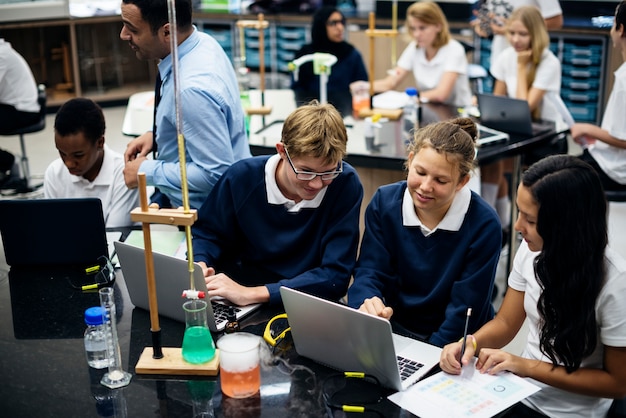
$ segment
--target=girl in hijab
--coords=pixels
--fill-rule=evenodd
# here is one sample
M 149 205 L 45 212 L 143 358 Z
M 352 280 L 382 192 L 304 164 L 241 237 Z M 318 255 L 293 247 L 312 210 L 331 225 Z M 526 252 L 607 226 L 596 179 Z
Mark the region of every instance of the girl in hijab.
M 296 53 L 294 59 L 306 55 L 320 52 L 332 54 L 337 58 L 337 62 L 332 66 L 327 85 L 327 94 L 328 102 L 332 104 L 345 116 L 352 114 L 352 97 L 350 91 L 350 83 L 357 81 L 368 81 L 368 75 L 361 55 L 355 47 L 344 40 L 346 25 L 346 18 L 337 8 L 330 6 L 324 6 L 314 14 L 311 33 L 311 43 L 305 45 Z M 310 102 L 313 99 L 320 100 L 320 77 L 313 72 L 313 62 L 307 62 L 300 67 L 297 81 L 293 80 L 291 88 L 294 90 L 297 106 Z

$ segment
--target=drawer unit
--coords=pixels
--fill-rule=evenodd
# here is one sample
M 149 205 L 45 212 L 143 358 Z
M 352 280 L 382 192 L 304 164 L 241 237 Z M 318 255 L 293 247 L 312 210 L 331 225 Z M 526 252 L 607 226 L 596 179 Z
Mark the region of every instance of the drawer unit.
M 252 69 L 260 69 L 260 30 L 252 28 L 245 28 L 244 32 L 246 60 L 246 65 Z M 263 30 L 264 44 L 264 66 L 266 70 L 270 70 L 272 66 L 271 48 L 272 42 L 270 27 Z
M 602 95 L 603 87 L 602 75 L 606 64 L 606 39 L 602 37 L 562 36 L 559 40 L 561 53 L 559 57 L 562 64 L 562 73 L 561 96 L 565 104 L 576 121 L 584 122 L 599 123 L 603 99 Z
M 301 23 L 297 21 L 282 21 L 270 18 L 268 27 L 263 29 L 264 43 L 264 64 L 266 88 L 287 88 L 290 84 L 290 78 L 288 64 L 295 58 L 295 54 L 302 46 L 310 41 L 310 23 Z M 233 20 L 225 24 L 224 19 L 212 18 L 202 18 L 193 22 L 198 28 L 214 37 L 231 58 L 238 56 L 242 53 L 241 42 L 245 48 L 246 65 L 251 71 L 256 72 L 260 70 L 260 30 L 253 27 L 248 27 L 241 29 L 237 26 L 237 20 Z M 257 87 L 254 82 L 252 87 Z
M 288 65 L 295 57 L 295 54 L 307 41 L 309 31 L 307 27 L 296 27 L 282 26 L 276 28 L 277 48 L 277 69 L 281 72 L 289 72 Z

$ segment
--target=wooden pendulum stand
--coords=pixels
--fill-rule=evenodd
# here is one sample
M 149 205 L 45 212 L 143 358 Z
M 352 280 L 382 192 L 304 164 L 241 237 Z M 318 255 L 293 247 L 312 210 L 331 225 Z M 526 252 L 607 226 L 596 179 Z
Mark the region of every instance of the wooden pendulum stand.
M 375 12 L 369 12 L 369 28 L 365 31 L 369 39 L 369 73 L 370 97 L 373 98 L 374 94 L 375 64 L 375 38 L 382 37 L 396 37 L 398 33 L 397 29 L 375 29 Z M 370 105 L 370 108 L 364 108 L 359 111 L 359 118 L 365 118 L 377 114 L 390 120 L 398 120 L 402 115 L 402 109 L 372 109 Z
M 159 321 L 153 255 L 151 241 L 150 223 L 182 226 L 189 228 L 197 219 L 197 211 L 192 209 L 160 209 L 156 207 L 149 207 L 146 189 L 146 177 L 144 173 L 138 173 L 140 200 L 140 207 L 131 211 L 131 221 L 136 222 L 141 222 L 144 239 L 146 274 L 149 302 L 152 339 L 153 347 L 145 347 L 135 367 L 135 373 L 140 374 L 179 375 L 205 375 L 214 376 L 218 374 L 219 366 L 217 351 L 215 356 L 211 361 L 201 364 L 192 364 L 182 360 L 182 348 L 168 347 L 161 347 L 161 331 Z
M 240 55 L 243 63 L 246 57 L 245 48 L 244 30 L 247 28 L 255 29 L 259 31 L 259 63 L 260 81 L 261 103 L 261 107 L 253 107 L 251 106 L 245 110 L 248 115 L 260 115 L 264 117 L 272 112 L 271 106 L 265 106 L 265 53 L 264 30 L 269 27 L 269 22 L 264 19 L 264 14 L 260 13 L 258 16 L 258 20 L 240 20 L 236 22 L 236 24 L 239 30 L 240 40 Z

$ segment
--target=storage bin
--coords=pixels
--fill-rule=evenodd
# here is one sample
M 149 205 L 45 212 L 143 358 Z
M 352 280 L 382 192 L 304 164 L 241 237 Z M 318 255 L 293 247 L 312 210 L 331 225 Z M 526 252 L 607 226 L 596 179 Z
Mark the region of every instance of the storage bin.
M 257 29 L 251 28 L 246 28 L 245 27 L 244 32 L 245 37 L 250 38 L 259 38 L 261 32 Z M 264 39 L 268 39 L 270 35 L 269 28 L 265 28 L 267 29 L 264 29 Z
M 287 27 L 278 27 L 276 30 L 278 38 L 288 40 L 294 40 L 303 42 L 306 42 L 306 32 L 305 28 Z
M 584 103 L 590 102 L 597 101 L 598 97 L 598 91 L 592 91 L 594 90 L 586 91 L 578 91 L 567 89 L 562 89 L 561 93 L 561 97 L 565 100 L 573 102 L 577 102 Z
M 595 63 L 600 61 L 600 55 L 577 55 L 570 53 L 572 52 L 567 52 L 563 54 L 563 63 L 567 63 L 580 66 L 589 66 L 596 65 Z
M 297 51 L 301 48 L 303 44 L 302 42 L 292 41 L 278 40 L 277 45 L 279 49 L 284 50 L 293 51 Z
M 566 104 L 572 116 L 576 121 L 583 122 L 595 122 L 597 109 L 597 105 L 568 105 Z
M 562 67 L 562 72 L 564 76 L 567 75 L 572 77 L 581 78 L 600 77 L 600 66 L 577 66 L 569 64 L 564 64 Z
M 574 90 L 581 90 L 598 89 L 599 85 L 599 78 L 584 78 L 562 77 L 562 87 Z
M 568 42 L 564 44 L 564 52 L 575 56 L 596 57 L 602 55 L 602 46 L 597 44 L 585 44 Z

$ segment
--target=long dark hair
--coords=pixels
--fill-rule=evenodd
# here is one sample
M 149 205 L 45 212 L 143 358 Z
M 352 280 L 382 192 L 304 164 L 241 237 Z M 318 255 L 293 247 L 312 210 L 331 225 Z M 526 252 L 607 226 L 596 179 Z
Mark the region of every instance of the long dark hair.
M 608 242 L 607 221 L 606 217 L 607 205 L 602 186 L 597 174 L 591 166 L 575 157 L 566 155 L 559 155 L 545 158 L 532 165 L 523 175 L 522 184 L 529 189 L 538 206 L 537 231 L 543 240 L 543 248 L 535 260 L 534 270 L 542 290 L 537 307 L 542 320 L 540 327 L 540 349 L 556 365 L 561 361 L 568 372 L 573 372 L 579 368 L 582 360 L 593 352 L 597 344 L 597 327 L 595 313 L 595 304 L 605 278 L 605 249 Z

